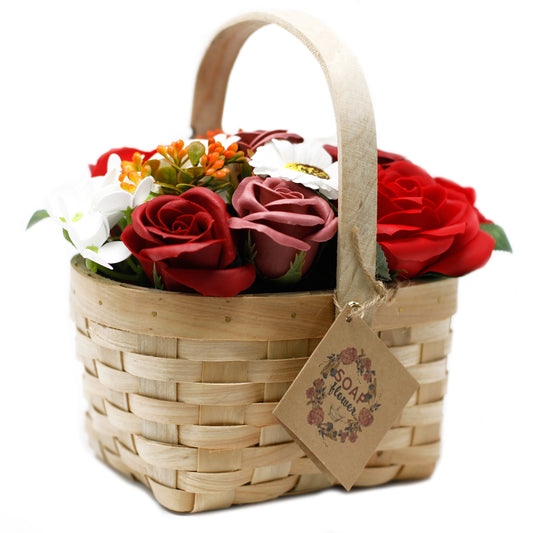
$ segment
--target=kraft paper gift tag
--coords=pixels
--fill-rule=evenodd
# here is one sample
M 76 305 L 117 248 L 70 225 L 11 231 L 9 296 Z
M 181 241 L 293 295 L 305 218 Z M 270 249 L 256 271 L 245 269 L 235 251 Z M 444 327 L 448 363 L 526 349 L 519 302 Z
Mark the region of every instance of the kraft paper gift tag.
M 352 317 L 354 310 L 347 305 L 334 322 L 274 411 L 275 416 L 317 466 L 336 480 L 348 490 L 352 487 L 371 456 L 406 404 L 418 387 L 418 383 L 377 336 L 360 317 Z

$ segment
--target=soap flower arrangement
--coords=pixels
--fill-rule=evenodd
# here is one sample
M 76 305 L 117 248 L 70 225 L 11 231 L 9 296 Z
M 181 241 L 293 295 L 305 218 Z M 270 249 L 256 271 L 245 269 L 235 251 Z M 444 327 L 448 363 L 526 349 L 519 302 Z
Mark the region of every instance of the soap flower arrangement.
M 207 296 L 230 297 L 245 292 L 330 289 L 335 285 L 338 179 L 337 148 L 282 130 L 257 130 L 230 135 L 221 131 L 207 132 L 205 138 L 179 140 L 147 152 L 128 147 L 108 151 L 89 167 L 91 176 L 50 191 L 47 208 L 37 211 L 30 220 L 28 228 L 47 217 L 55 221 L 91 271 L 118 281 L 173 291 L 194 292 Z M 494 250 L 512 251 L 503 229 L 484 217 L 475 206 L 475 191 L 443 178 L 434 178 L 401 155 L 378 151 L 377 259 L 376 276 L 383 281 L 464 275 L 485 265 Z

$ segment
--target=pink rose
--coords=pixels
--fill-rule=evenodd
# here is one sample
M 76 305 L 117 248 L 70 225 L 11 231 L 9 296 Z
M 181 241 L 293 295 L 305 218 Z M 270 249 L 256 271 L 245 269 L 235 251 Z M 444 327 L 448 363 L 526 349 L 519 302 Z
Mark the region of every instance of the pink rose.
M 319 425 L 324 419 L 324 413 L 321 407 L 315 407 L 309 412 L 307 420 L 308 424 L 315 425 Z
M 353 443 L 356 442 L 358 436 L 357 432 L 353 431 L 355 432 L 350 433 L 349 437 L 349 441 Z
M 315 391 L 314 387 L 309 387 L 306 391 L 306 397 L 310 399 L 312 399 L 314 396 Z
M 342 363 L 346 365 L 350 364 L 354 362 L 357 356 L 357 350 L 354 347 L 343 349 L 340 355 L 340 359 Z
M 237 188 L 232 199 L 233 205 L 240 218 L 230 218 L 229 225 L 234 230 L 250 230 L 256 253 L 255 264 L 258 271 L 267 278 L 279 278 L 288 272 L 291 263 L 299 252 L 306 251 L 304 263 L 301 271 L 302 275 L 308 271 L 315 257 L 320 243 L 330 240 L 337 232 L 337 218 L 327 201 L 305 186 L 278 178 L 261 178 L 257 176 L 251 176 L 244 179 Z
M 364 368 L 368 370 L 371 368 L 371 359 L 367 357 L 363 361 Z
M 372 413 L 368 408 L 364 407 L 365 408 L 362 408 L 359 414 L 358 419 L 362 426 L 365 427 L 370 426 L 373 422 L 374 418 Z
M 323 386 L 324 382 L 321 378 L 315 379 L 313 383 L 316 388 L 319 389 Z

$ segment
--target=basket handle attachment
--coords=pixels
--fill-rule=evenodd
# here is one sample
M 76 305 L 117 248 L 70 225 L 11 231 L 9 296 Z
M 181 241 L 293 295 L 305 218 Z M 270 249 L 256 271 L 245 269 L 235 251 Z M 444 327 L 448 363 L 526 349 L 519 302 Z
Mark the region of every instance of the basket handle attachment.
M 336 298 L 339 305 L 343 306 L 350 301 L 368 302 L 377 297 L 376 286 L 372 281 L 375 274 L 377 182 L 377 151 L 374 118 L 370 95 L 359 63 L 348 47 L 321 21 L 307 14 L 298 12 L 270 12 L 245 14 L 231 21 L 219 29 L 205 53 L 197 73 L 191 121 L 192 130 L 198 134 L 221 127 L 222 116 L 228 80 L 234 63 L 241 48 L 250 35 L 263 26 L 270 24 L 278 25 L 302 41 L 319 62 L 328 83 L 335 113 L 339 154 L 339 210 L 337 278 Z M 358 234 L 357 251 L 354 247 L 353 228 Z M 371 311 L 365 313 L 365 321 L 371 322 Z

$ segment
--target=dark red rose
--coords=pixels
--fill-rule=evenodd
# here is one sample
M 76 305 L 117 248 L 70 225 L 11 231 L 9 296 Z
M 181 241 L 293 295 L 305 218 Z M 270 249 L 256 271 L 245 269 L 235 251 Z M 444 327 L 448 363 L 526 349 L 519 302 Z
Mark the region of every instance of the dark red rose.
M 341 351 L 340 358 L 341 362 L 346 365 L 350 364 L 354 362 L 357 356 L 357 351 L 355 348 L 351 347 L 352 348 L 347 348 Z
M 296 134 L 290 133 L 286 130 L 257 130 L 248 132 L 240 131 L 236 134 L 242 139 L 238 142 L 239 150 L 243 150 L 246 155 L 250 151 L 255 152 L 257 148 L 269 142 L 273 139 L 286 140 L 294 144 L 297 144 L 303 142 L 303 138 Z
M 484 265 L 488 261 L 496 243 L 492 237 L 480 229 L 480 223 L 487 221 L 474 206 L 475 192 L 470 188 L 464 188 L 444 178 L 433 178 L 421 168 L 395 154 L 389 154 L 388 162 L 378 165 L 378 212 L 377 239 L 385 254 L 391 272 L 399 272 L 399 277 L 410 278 L 431 272 L 452 276 L 461 276 Z
M 244 179 L 237 188 L 232 199 L 233 205 L 240 218 L 232 218 L 229 222 L 230 228 L 238 230 L 251 230 L 252 239 L 256 251 L 255 266 L 266 278 L 277 278 L 284 275 L 288 270 L 297 253 L 304 250 L 306 254 L 301 274 L 306 274 L 314 259 L 320 243 L 330 240 L 337 232 L 337 218 L 327 201 L 320 197 L 312 190 L 302 185 L 279 178 L 261 178 L 257 176 L 251 176 Z
M 363 427 L 365 427 L 370 426 L 373 422 L 374 418 L 372 413 L 368 408 L 364 407 L 363 407 L 360 412 L 358 418 L 359 421 Z
M 88 165 L 91 173 L 91 177 L 106 175 L 108 160 L 111 155 L 116 154 L 123 160 L 130 161 L 135 153 L 137 152 L 144 156 L 144 161 L 146 161 L 156 153 L 156 150 L 149 152 L 145 152 L 134 148 L 122 147 L 124 148 L 113 149 L 100 156 L 95 165 Z
M 309 424 L 314 425 L 318 425 L 323 422 L 324 418 L 324 413 L 321 407 L 315 407 L 309 412 L 307 420 Z
M 155 262 L 157 274 L 161 276 L 166 289 L 180 291 L 196 291 L 207 296 L 231 297 L 248 288 L 255 280 L 255 270 L 252 264 L 231 268 L 237 254 L 228 223 L 229 216 L 226 210 L 225 202 L 215 193 L 203 187 L 196 187 L 186 191 L 179 196 L 165 195 L 157 197 L 137 207 L 132 214 L 132 223 L 125 228 L 121 238 L 127 247 L 138 260 L 149 279 L 153 279 L 153 266 Z

